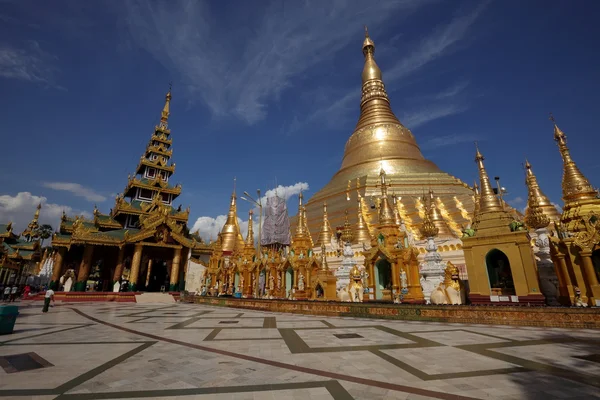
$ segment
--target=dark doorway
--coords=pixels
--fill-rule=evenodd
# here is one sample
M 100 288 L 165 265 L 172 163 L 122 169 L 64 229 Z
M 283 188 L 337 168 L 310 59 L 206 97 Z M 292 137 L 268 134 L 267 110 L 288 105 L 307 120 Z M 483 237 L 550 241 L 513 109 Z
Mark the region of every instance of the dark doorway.
M 383 290 L 391 289 L 392 276 L 392 272 L 391 265 L 386 259 L 379 259 L 375 264 L 375 281 L 376 299 L 383 299 Z
M 596 272 L 597 279 L 600 280 L 600 249 L 596 249 L 592 254 L 592 260 L 595 272 Z
M 513 278 L 508 257 L 501 251 L 497 249 L 492 249 L 485 257 L 490 287 L 493 295 L 514 295 L 515 291 Z
M 168 273 L 167 262 L 161 259 L 154 259 L 151 268 L 147 286 L 145 291 L 152 292 L 161 292 L 163 285 L 165 291 L 169 291 L 169 280 Z

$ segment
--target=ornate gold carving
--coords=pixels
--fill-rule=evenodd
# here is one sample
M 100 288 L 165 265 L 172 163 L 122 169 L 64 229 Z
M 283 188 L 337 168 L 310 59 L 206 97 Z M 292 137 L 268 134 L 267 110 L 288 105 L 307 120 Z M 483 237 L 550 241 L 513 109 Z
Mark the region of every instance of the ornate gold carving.
M 575 234 L 573 244 L 579 248 L 583 251 L 593 251 L 594 247 L 600 242 L 600 224 L 598 215 L 592 211 L 586 216 L 581 218 L 581 222 L 583 225 L 585 230 L 583 230 Z

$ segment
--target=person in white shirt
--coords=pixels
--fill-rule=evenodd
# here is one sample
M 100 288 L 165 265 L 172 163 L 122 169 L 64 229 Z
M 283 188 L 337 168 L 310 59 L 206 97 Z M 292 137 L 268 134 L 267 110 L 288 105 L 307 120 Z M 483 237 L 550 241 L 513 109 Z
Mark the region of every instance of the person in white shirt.
M 43 313 L 48 312 L 50 303 L 51 300 L 53 302 L 53 306 L 55 304 L 54 297 L 54 292 L 53 290 L 49 288 L 46 292 L 45 294 L 43 310 L 41 311 L 45 312 Z
M 8 285 L 7 285 L 4 290 L 4 301 L 8 301 L 10 297 L 11 287 Z

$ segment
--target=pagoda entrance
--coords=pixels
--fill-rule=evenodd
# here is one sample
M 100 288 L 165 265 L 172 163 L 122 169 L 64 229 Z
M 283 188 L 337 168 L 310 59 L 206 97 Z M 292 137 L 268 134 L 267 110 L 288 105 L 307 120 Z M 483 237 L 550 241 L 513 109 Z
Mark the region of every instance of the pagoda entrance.
M 509 260 L 505 253 L 497 249 L 493 249 L 488 252 L 485 258 L 489 282 L 492 295 L 515 295 L 515 290 L 514 283 L 509 261 Z
M 148 264 L 148 267 L 146 275 L 146 280 L 145 291 L 150 292 L 154 292 L 169 291 L 169 270 L 167 261 L 163 259 L 151 259 Z
M 392 271 L 391 264 L 385 259 L 379 259 L 375 264 L 374 268 L 375 292 L 375 299 L 380 300 L 386 299 L 387 296 L 384 296 L 384 291 L 391 289 L 392 277 Z

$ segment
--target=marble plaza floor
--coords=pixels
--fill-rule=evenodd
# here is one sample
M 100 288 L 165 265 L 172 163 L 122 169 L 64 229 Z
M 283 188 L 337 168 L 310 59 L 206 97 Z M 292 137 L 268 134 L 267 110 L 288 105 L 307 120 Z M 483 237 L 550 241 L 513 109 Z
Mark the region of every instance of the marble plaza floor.
M 429 323 L 297 315 L 247 311 L 188 304 L 59 304 L 43 315 L 40 302 L 22 306 L 14 334 L 0 336 L 0 397 L 19 399 L 217 399 L 337 400 L 356 399 L 600 399 L 600 331 Z

